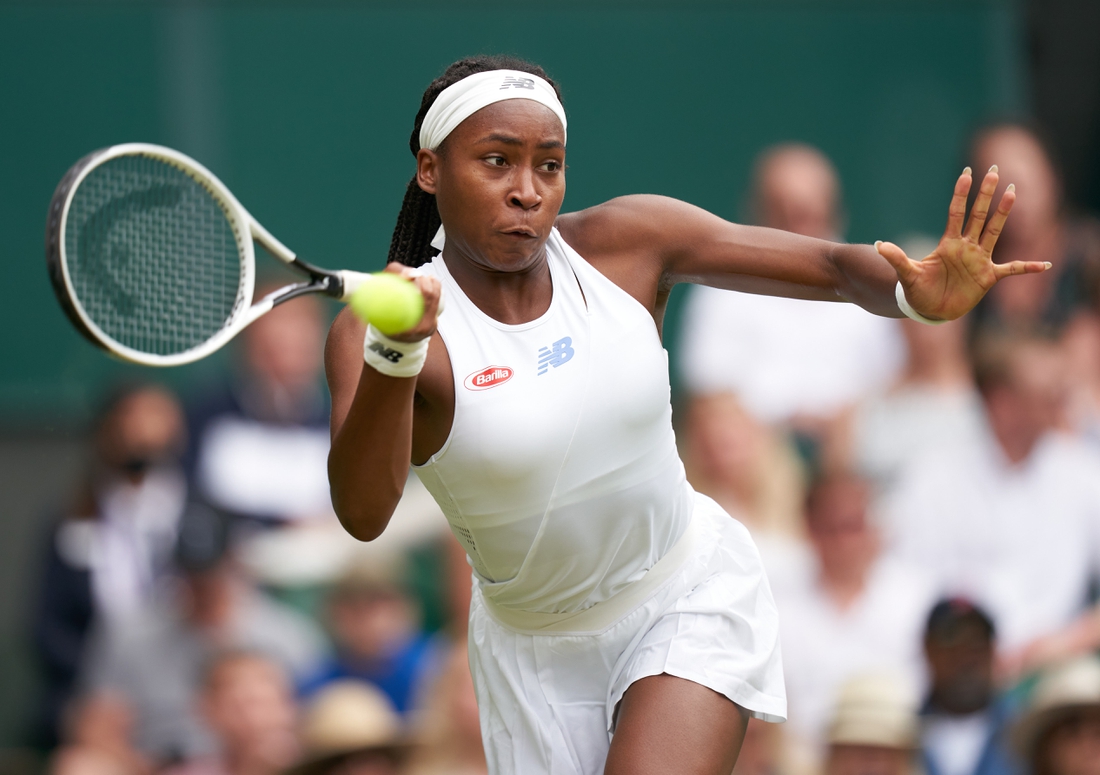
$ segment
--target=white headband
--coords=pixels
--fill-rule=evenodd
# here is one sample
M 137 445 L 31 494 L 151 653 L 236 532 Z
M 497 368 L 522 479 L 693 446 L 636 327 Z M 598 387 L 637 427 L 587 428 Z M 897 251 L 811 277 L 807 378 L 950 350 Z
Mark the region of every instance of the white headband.
M 494 70 L 474 74 L 466 77 L 443 90 L 430 107 L 422 123 L 419 139 L 421 148 L 435 150 L 459 124 L 478 110 L 500 101 L 511 99 L 526 99 L 536 101 L 553 111 L 561 122 L 564 134 L 566 127 L 566 118 L 564 109 L 549 83 L 536 75 L 514 70 Z

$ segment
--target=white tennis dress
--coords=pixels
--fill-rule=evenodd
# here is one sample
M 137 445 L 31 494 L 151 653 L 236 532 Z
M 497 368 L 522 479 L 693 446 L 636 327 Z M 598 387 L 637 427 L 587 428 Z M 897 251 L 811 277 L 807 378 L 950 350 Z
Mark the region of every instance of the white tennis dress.
M 475 574 L 469 633 L 471 660 L 490 772 L 496 775 L 539 773 L 585 775 L 603 772 L 617 704 L 632 681 L 666 672 L 707 686 L 766 720 L 782 720 L 786 713 L 775 606 L 757 552 L 745 528 L 687 483 L 672 429 L 667 358 L 648 310 L 580 257 L 554 229 L 545 247 L 554 291 L 549 309 L 537 320 L 510 326 L 488 317 L 464 295 L 439 255 L 422 269 L 440 278 L 448 304 L 438 329 L 448 351 L 455 380 L 455 412 L 450 436 L 436 455 L 415 471 L 439 504 L 469 556 Z

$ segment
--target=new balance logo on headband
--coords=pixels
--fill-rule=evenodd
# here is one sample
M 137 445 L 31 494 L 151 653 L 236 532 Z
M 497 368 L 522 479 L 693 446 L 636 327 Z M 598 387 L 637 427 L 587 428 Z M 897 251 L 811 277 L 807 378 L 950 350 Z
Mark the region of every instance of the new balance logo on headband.
M 551 347 L 543 347 L 539 349 L 538 375 L 544 375 L 552 365 L 556 369 L 572 359 L 575 353 L 572 343 L 571 337 L 565 337 L 553 343 Z
M 506 76 L 499 90 L 504 90 L 509 88 L 534 90 L 534 80 L 529 78 L 518 78 L 511 76 Z

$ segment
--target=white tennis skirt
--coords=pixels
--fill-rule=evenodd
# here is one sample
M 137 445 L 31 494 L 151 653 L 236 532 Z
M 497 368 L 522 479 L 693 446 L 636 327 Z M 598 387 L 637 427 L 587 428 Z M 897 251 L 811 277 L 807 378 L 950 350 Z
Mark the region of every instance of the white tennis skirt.
M 475 583 L 470 615 L 469 655 L 480 712 L 480 723 L 491 775 L 596 775 L 603 771 L 614 726 L 614 712 L 626 689 L 640 678 L 666 673 L 707 686 L 766 721 L 783 721 L 786 715 L 777 612 L 758 552 L 746 529 L 706 496 L 697 494 L 691 525 L 670 554 L 680 561 L 673 570 L 653 568 L 663 580 L 640 601 L 629 590 L 576 616 L 530 615 L 528 619 L 505 619 L 482 598 Z M 649 588 L 643 579 L 638 588 Z

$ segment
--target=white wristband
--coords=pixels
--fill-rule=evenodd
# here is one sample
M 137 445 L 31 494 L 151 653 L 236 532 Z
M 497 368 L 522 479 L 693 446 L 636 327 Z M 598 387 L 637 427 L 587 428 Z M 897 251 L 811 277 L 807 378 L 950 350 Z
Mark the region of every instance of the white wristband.
M 895 293 L 897 304 L 901 312 L 911 319 L 929 325 L 939 325 L 948 322 L 947 320 L 933 320 L 925 317 L 913 309 L 908 302 L 901 283 L 899 279 L 897 284 Z
M 429 344 L 429 337 L 413 342 L 398 342 L 382 334 L 372 325 L 368 325 L 364 341 L 364 359 L 367 365 L 388 376 L 403 378 L 413 377 L 419 374 L 425 362 Z

